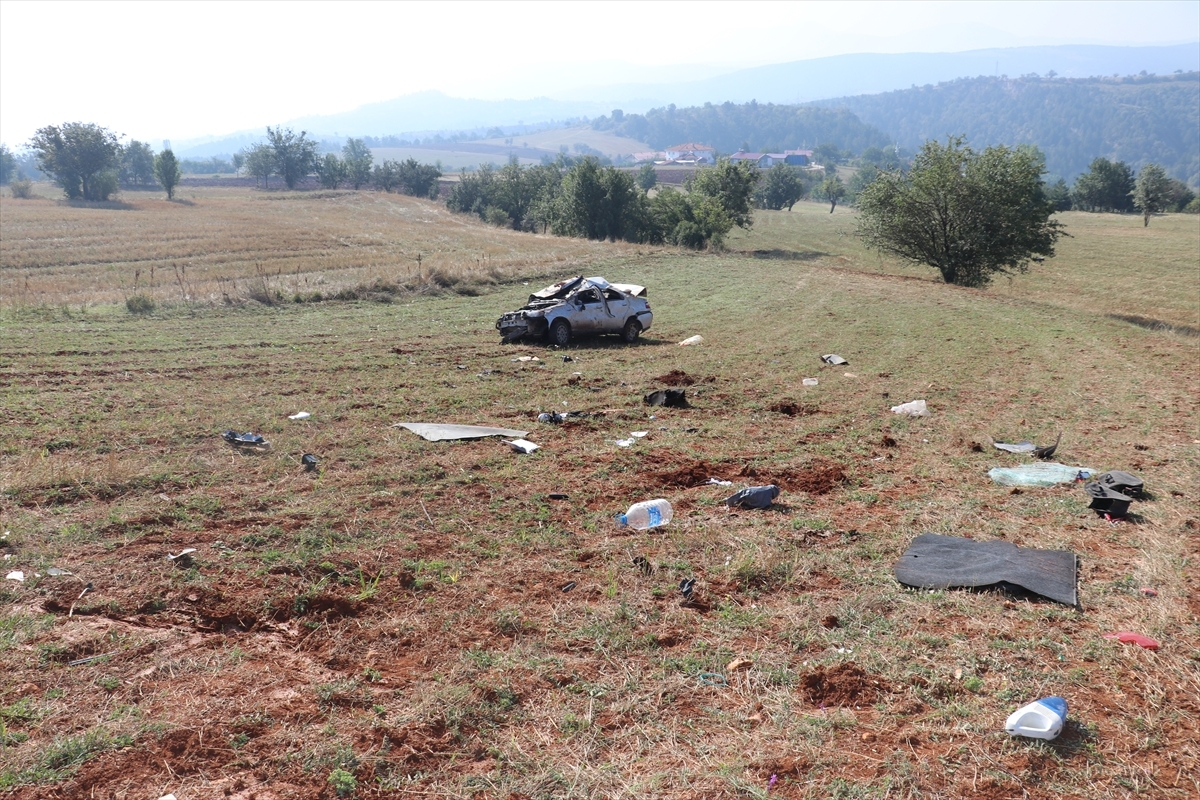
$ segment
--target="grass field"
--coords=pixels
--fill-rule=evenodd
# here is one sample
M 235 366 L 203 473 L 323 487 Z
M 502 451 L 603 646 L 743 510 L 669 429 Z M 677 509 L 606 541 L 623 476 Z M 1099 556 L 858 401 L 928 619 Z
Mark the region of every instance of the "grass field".
M 594 130 L 589 126 L 570 128 L 555 128 L 524 135 L 511 136 L 513 144 L 543 149 L 556 152 L 564 145 L 573 154 L 575 144 L 584 144 L 612 158 L 639 152 L 647 152 L 656 149 L 647 144 L 633 139 Z M 487 143 L 503 145 L 508 137 L 503 138 L 480 140 Z
M 958 289 L 860 250 L 849 213 L 814 204 L 759 215 L 717 255 L 498 231 L 427 201 L 368 193 L 253 193 L 211 189 L 174 203 L 139 199 L 101 209 L 0 199 L 0 512 L 6 567 L 26 576 L 0 585 L 0 785 L 15 798 L 231 798 L 436 797 L 511 798 L 1191 798 L 1200 790 L 1200 619 L 1196 336 L 1200 234 L 1195 217 L 1064 216 L 1071 234 L 1058 257 L 989 290 Z M 1081 608 L 1000 594 L 905 589 L 891 570 L 912 537 L 926 531 L 1077 552 Z M 656 322 L 636 345 L 584 340 L 563 353 L 538 345 L 500 346 L 493 321 L 551 278 L 579 272 L 648 285 Z M 1062 462 L 1143 476 L 1151 496 L 1116 526 L 1093 514 L 1079 486 L 1014 491 L 989 482 L 987 469 L 1024 460 L 991 448 L 991 437 L 1046 441 L 1063 431 Z M 392 423 L 438 421 L 520 428 L 543 449 L 520 456 L 494 440 L 428 443 Z M 1069 700 L 1070 723 L 1054 743 L 1008 738 L 1001 726 L 1013 708 L 1053 693 Z M 611 521 L 636 499 L 670 498 L 676 517 L 668 527 L 635 534 Z M 765 482 L 784 490 L 770 511 L 727 511 L 720 502 L 736 488 Z M 373 300 L 312 300 L 312 286 L 352 289 L 382 281 L 400 287 Z M 641 395 L 683 381 L 692 409 L 648 409 Z M 225 429 L 259 432 L 273 443 L 266 454 L 235 453 L 219 437 Z M 139 317 L 124 310 L 137 270 L 157 309 Z M 1157 653 L 1101 638 L 1111 630 L 1136 630 L 1163 642 Z M 929 401 L 929 418 L 901 419 L 887 408 L 918 397 Z M 536 423 L 547 409 L 594 412 L 567 426 Z M 187 264 L 194 292 L 175 285 L 174 264 Z M 1111 316 L 1117 313 L 1164 321 L 1158 330 Z M 680 579 L 696 578 L 694 601 L 681 602 Z M 844 355 L 849 367 L 823 367 L 820 353 Z M 300 469 L 303 452 L 321 459 L 318 474 Z M 648 434 L 630 449 L 614 444 L 634 430 Z M 252 300 L 265 278 L 269 304 Z

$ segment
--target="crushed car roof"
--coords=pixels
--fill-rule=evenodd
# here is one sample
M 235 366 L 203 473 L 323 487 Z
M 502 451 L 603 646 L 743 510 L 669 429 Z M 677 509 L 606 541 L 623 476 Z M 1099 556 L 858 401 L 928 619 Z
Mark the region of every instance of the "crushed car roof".
M 611 283 L 602 277 L 586 277 L 580 276 L 553 284 L 531 295 L 532 298 L 547 299 L 565 296 L 572 291 L 592 286 L 602 289 L 612 288 L 629 295 L 637 296 L 645 291 L 645 287 L 639 285 Z

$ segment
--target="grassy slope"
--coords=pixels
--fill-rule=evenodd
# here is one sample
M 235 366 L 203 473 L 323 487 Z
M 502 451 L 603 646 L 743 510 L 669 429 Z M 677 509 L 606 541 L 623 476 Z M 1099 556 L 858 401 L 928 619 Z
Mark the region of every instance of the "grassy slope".
M 587 126 L 571 128 L 557 128 L 511 137 L 514 144 L 525 144 L 529 146 L 557 152 L 564 145 L 574 154 L 574 144 L 581 143 L 600 151 L 611 158 L 638 152 L 646 152 L 655 149 L 646 144 L 630 138 L 594 130 Z M 480 140 L 488 143 L 500 145 L 505 144 L 505 138 Z
M 547 253 L 573 248 L 574 267 L 649 286 L 656 324 L 636 347 L 596 341 L 572 347 L 570 364 L 540 346 L 498 347 L 491 323 L 534 287 L 511 283 L 481 297 L 415 297 L 407 302 L 168 308 L 147 319 L 92 306 L 83 313 L 50 300 L 7 307 L 0 318 L 0 481 L 10 569 L 68 568 L 95 589 L 65 577 L 6 582 L 0 627 L 6 783 L 39 780 L 16 797 L 69 797 L 124 787 L 189 796 L 330 797 L 332 769 L 356 773 L 362 798 L 401 789 L 446 797 L 762 797 L 775 774 L 774 797 L 1192 796 L 1197 790 L 1196 507 L 1196 340 L 1111 319 L 1110 292 L 1088 287 L 1094 269 L 1136 302 L 1122 308 L 1182 324 L 1193 318 L 1168 279 L 1194 268 L 1195 219 L 1162 218 L 1140 239 L 1125 218 L 1079 216 L 1060 260 L 992 291 L 958 290 L 862 253 L 848 235 L 850 216 L 806 205 L 791 214 L 766 214 L 721 257 L 527 237 L 529 273 L 561 268 Z M 926 530 L 1079 552 L 1082 611 L 990 595 L 902 590 L 889 571 L 911 536 Z M 1022 460 L 970 443 L 996 437 L 1047 440 L 1062 429 L 1064 462 L 1141 473 L 1155 499 L 1135 506 L 1139 522 L 1112 527 L 1089 512 L 1078 487 L 1012 492 L 987 480 L 988 467 Z M 527 428 L 544 449 L 521 457 L 492 441 L 432 444 L 388 425 L 407 418 Z M 1069 698 L 1073 723 L 1055 744 L 1011 740 L 999 730 L 1011 708 L 1049 693 Z M 803 689 L 816 666 L 854 661 L 891 690 L 843 705 L 814 703 Z M 730 489 L 673 485 L 678 471 L 784 486 L 780 505 L 768 512 L 726 512 L 718 503 Z M 610 520 L 631 501 L 659 494 L 676 504 L 676 522 L 660 533 L 627 534 Z M 695 409 L 647 411 L 639 399 L 673 369 L 702 380 L 688 390 Z M 400 229 L 397 238 L 436 233 L 464 252 L 504 233 L 456 220 Z M 217 437 L 227 427 L 262 432 L 275 444 L 269 455 L 235 456 Z M 270 251 L 293 230 L 263 204 L 240 206 Z M 538 425 L 536 412 L 564 408 L 608 412 L 568 428 Z M 1139 630 L 1164 641 L 1158 654 L 1098 638 L 1111 629 Z M 721 689 L 697 680 L 737 656 L 755 662 Z M 922 396 L 932 417 L 903 421 L 886 407 Z M 680 607 L 675 583 L 696 576 L 703 609 Z M 290 206 L 322 218 L 346 199 L 309 197 Z M 173 568 L 162 555 L 197 546 L 194 568 Z M 319 479 L 298 471 L 301 452 L 323 459 Z M 91 219 L 121 226 L 130 210 L 90 211 Z M 633 429 L 651 433 L 628 451 L 612 444 Z M 785 399 L 817 412 L 792 416 L 769 410 Z M 821 368 L 823 352 L 844 354 L 850 368 Z M 831 463 L 849 480 L 821 493 Z M 186 209 L 206 218 L 222 213 L 216 200 Z M 1120 273 L 1121 256 L 1145 265 L 1137 278 Z M 638 554 L 658 567 L 645 577 L 629 563 Z M 92 664 L 67 667 L 70 658 L 109 653 Z M 706 337 L 699 348 L 673 344 L 696 332 Z M 302 408 L 315 416 L 299 424 L 284 418 Z M 15 218 L 4 203 L 5 243 Z

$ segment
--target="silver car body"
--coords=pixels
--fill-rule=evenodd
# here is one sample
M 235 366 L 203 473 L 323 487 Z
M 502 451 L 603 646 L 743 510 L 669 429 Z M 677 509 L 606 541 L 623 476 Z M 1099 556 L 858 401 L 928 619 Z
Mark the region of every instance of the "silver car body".
M 563 320 L 569 327 L 570 335 L 627 334 L 628 326 L 637 323 L 633 337 L 650 328 L 653 317 L 646 295 L 646 288 L 638 285 L 611 283 L 603 278 L 579 276 L 550 286 L 532 294 L 522 308 L 502 315 L 495 324 L 505 343 L 525 337 L 537 338 L 549 334 L 556 321 Z

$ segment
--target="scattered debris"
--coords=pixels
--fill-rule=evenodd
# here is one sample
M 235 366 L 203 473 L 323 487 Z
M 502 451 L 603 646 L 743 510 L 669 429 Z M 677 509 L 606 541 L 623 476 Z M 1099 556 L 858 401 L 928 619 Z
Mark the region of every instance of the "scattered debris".
M 724 687 L 728 685 L 727 679 L 723 674 L 719 673 L 704 672 L 698 674 L 697 678 L 703 685 L 718 687 Z
M 255 450 L 268 450 L 271 444 L 261 436 L 250 432 L 239 434 L 232 430 L 227 430 L 222 434 L 222 438 L 228 443 L 237 448 Z
M 649 433 L 646 431 L 635 431 L 630 433 L 630 436 L 638 439 L 646 437 Z
M 749 670 L 753 665 L 753 660 L 746 658 L 737 658 L 728 663 L 726 668 L 728 673 L 735 673 Z
M 551 493 L 547 495 L 548 499 L 555 500 L 566 500 L 570 497 L 564 493 Z
M 1143 596 L 1148 597 L 1158 597 L 1158 592 L 1154 589 L 1150 587 L 1140 587 L 1139 591 Z
M 769 508 L 781 492 L 778 486 L 771 484 L 769 485 L 747 487 L 735 493 L 724 501 L 727 507 L 740 507 L 754 509 Z
M 1031 453 L 1036 449 L 1036 445 L 1032 441 L 1024 440 L 1016 443 L 1010 443 L 993 441 L 993 446 L 998 449 L 1008 452 L 1015 453 Z
M 573 360 L 572 356 L 568 355 L 563 355 L 562 358 L 563 363 L 568 363 L 573 361 Z
M 848 361 L 839 355 L 835 354 L 827 354 L 821 356 L 821 359 L 824 363 L 835 366 L 848 365 Z
M 1120 631 L 1114 633 L 1104 634 L 1102 638 L 1117 641 L 1124 643 L 1133 643 L 1143 648 L 1156 651 L 1160 648 L 1160 644 L 1156 640 L 1134 632 L 1128 631 Z
M 617 446 L 622 447 L 629 447 L 635 444 L 636 440 L 632 439 L 626 439 L 616 440 Z
M 729 486 L 732 485 L 732 481 L 719 479 L 714 477 L 709 477 L 705 485 Z
M 306 472 L 317 472 L 319 461 L 312 453 L 304 453 L 301 458 L 301 462 Z
M 644 575 L 649 576 L 653 573 L 654 569 L 650 561 L 643 556 L 641 555 L 633 557 L 632 562 Z
M 920 399 L 895 406 L 890 409 L 892 412 L 913 417 L 923 417 L 930 416 L 925 399 Z
M 288 417 L 289 420 L 302 420 L 311 417 L 310 413 L 305 411 L 301 411 Z
M 1112 470 L 1099 475 L 1096 480 L 1111 489 L 1133 499 L 1141 499 L 1144 488 L 1143 480 L 1127 472 L 1116 470 Z
M 540 361 L 540 358 L 533 356 L 522 356 L 511 359 L 512 362 L 536 362 Z
M 1036 458 L 1045 459 L 1052 457 L 1061 441 L 1062 432 L 1060 431 L 1057 436 L 1055 442 L 1051 445 L 1038 447 L 1033 450 L 1033 454 Z
M 987 475 L 996 483 L 1007 486 L 1050 486 L 1060 483 L 1068 483 L 1088 480 L 1094 472 L 1092 468 L 1071 466 L 1054 462 L 1036 463 L 1009 468 L 992 468 Z
M 6 580 L 14 580 L 23 583 L 25 579 L 25 575 L 23 571 L 18 570 L 9 572 L 6 576 Z
M 1066 699 L 1053 695 L 1022 707 L 1011 714 L 1005 724 L 1005 729 L 1010 735 L 1049 740 L 1056 738 L 1061 732 L 1068 713 Z
M 193 562 L 191 554 L 197 552 L 196 548 L 186 548 L 177 554 L 171 554 L 169 551 L 165 559 L 172 562 L 185 567 L 190 567 Z
M 116 652 L 111 652 L 107 653 L 94 655 L 69 661 L 67 666 L 77 666 L 86 664 L 111 656 L 116 655 Z
M 479 426 L 447 424 L 400 422 L 390 427 L 401 427 L 409 430 L 429 441 L 456 440 L 496 436 L 521 438 L 527 435 L 529 431 Z
M 503 443 L 509 445 L 514 451 L 522 453 L 529 454 L 541 448 L 540 446 L 530 441 L 523 439 L 516 439 L 514 440 L 503 440 Z
M 857 374 L 852 373 L 848 372 L 846 372 L 842 375 L 847 378 L 858 378 Z
M 69 571 L 56 567 L 51 567 L 47 569 L 47 575 L 55 577 L 62 576 L 71 576 L 74 574 Z
M 570 581 L 562 586 L 560 590 L 564 593 L 567 593 L 576 587 L 576 581 Z
M 704 341 L 702 335 L 694 335 L 678 343 L 681 346 L 686 346 L 698 344 Z
M 695 585 L 696 582 L 694 578 L 685 578 L 680 581 L 679 586 L 680 591 L 686 601 L 690 601 L 692 599 Z
M 666 389 L 652 392 L 644 396 L 644 404 L 651 406 L 660 406 L 672 408 L 688 408 L 690 407 L 686 398 L 686 390 L 680 389 Z
M 93 589 L 93 584 L 90 583 L 86 584 L 70 607 L 68 614 L 68 618 L 72 618 L 76 606 L 81 599 L 89 592 Z
M 656 499 L 634 503 L 625 513 L 617 516 L 616 520 L 620 525 L 630 527 L 636 530 L 644 530 L 668 524 L 673 516 L 673 509 L 669 501 L 663 498 Z
M 819 385 L 819 380 L 816 378 L 802 378 L 802 385 L 807 386 L 815 386 Z
M 901 584 L 922 589 L 972 588 L 1016 586 L 1063 604 L 1073 606 L 1077 605 L 1077 557 L 1070 551 L 1023 548 L 1003 540 L 983 541 L 925 533 L 916 537 L 894 567 L 895 576 Z

